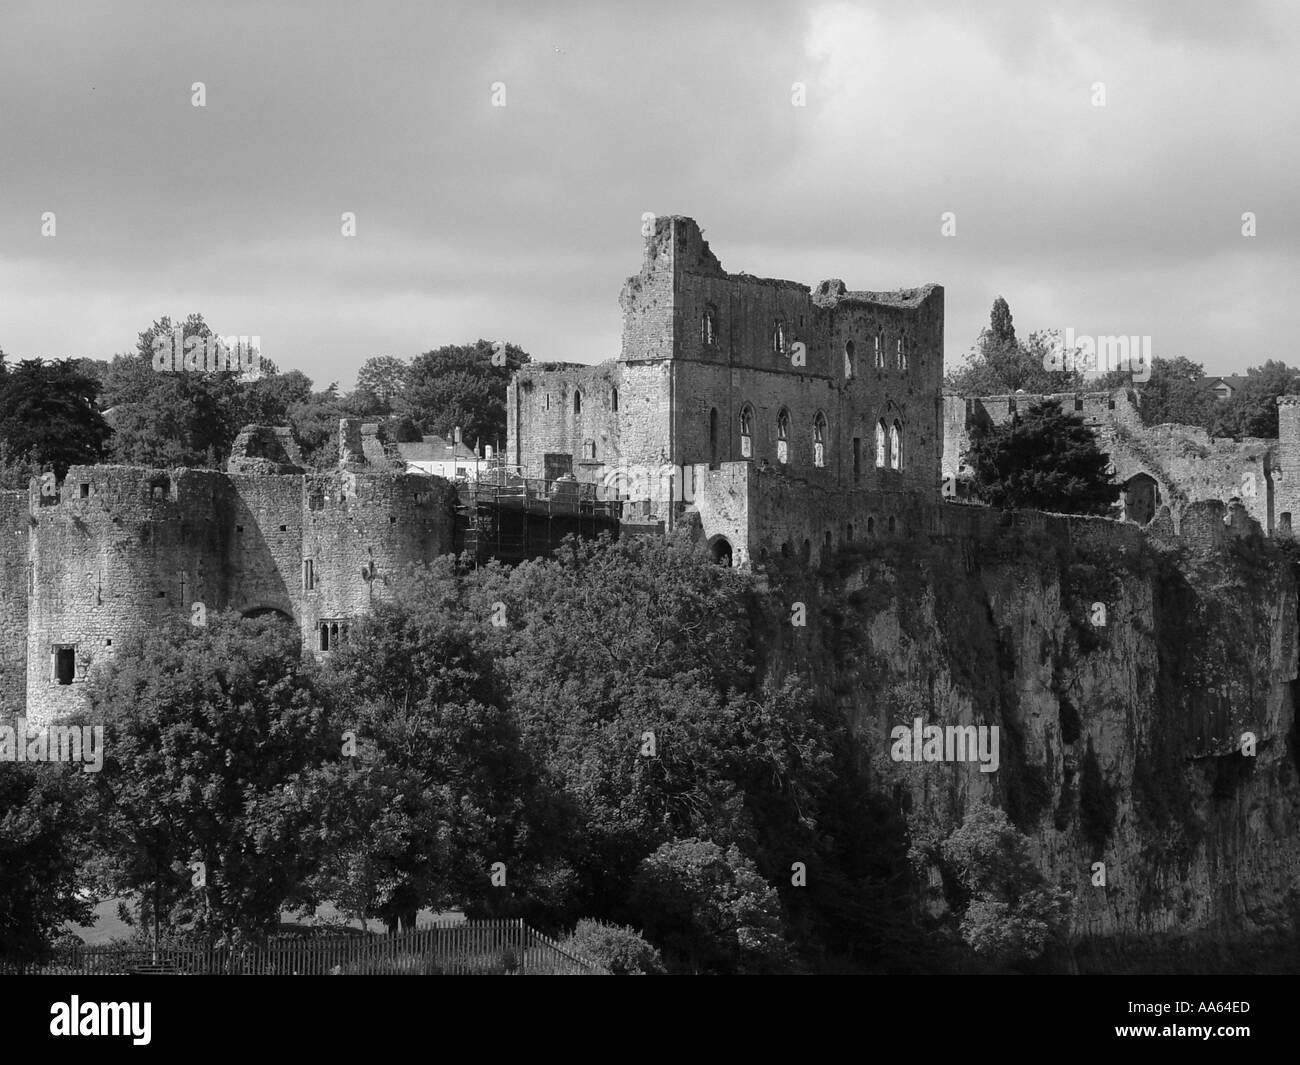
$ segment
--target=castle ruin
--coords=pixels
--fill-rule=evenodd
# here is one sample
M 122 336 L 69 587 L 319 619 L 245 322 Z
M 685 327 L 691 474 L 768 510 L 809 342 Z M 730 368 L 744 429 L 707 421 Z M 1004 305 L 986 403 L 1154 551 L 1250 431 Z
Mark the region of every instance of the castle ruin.
M 1012 515 L 940 500 L 960 493 L 961 457 L 975 424 L 1002 423 L 1040 396 L 974 398 L 942 395 L 944 290 L 934 283 L 895 291 L 854 291 L 837 279 L 809 285 L 725 271 L 692 218 L 655 218 L 640 269 L 622 288 L 623 334 L 620 356 L 595 366 L 526 365 L 508 386 L 506 466 L 490 486 L 459 486 L 434 475 L 400 472 L 374 427 L 346 418 L 340 427 L 338 468 L 324 473 L 306 470 L 290 431 L 251 425 L 240 434 L 225 471 L 73 465 L 59 485 L 47 474 L 24 491 L 0 493 L 0 706 L 46 724 L 81 707 L 86 677 L 130 635 L 148 626 L 218 610 L 280 615 L 300 631 L 306 652 L 328 654 L 406 566 L 464 549 L 471 558 L 536 556 L 565 534 L 690 528 L 721 562 L 743 566 L 783 556 L 818 562 L 847 542 L 923 537 L 990 543 L 1010 519 L 1021 525 L 1066 520 L 1046 515 Z M 1100 518 L 1068 519 L 1076 535 L 1124 542 L 1147 533 L 1212 546 L 1263 530 L 1286 534 L 1300 500 L 1300 397 L 1281 398 L 1279 441 L 1219 441 L 1187 426 L 1142 427 L 1133 391 L 1053 396 L 1091 425 L 1123 485 L 1122 525 Z

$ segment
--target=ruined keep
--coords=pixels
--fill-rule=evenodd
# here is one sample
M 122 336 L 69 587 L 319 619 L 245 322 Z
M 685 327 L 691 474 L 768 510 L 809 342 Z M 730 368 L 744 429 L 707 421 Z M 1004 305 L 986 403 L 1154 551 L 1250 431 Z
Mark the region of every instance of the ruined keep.
M 620 356 L 596 366 L 524 366 L 509 386 L 507 460 L 524 476 L 550 479 L 569 474 L 625 501 L 624 522 L 672 526 L 695 520 L 718 555 L 743 564 L 766 550 L 802 551 L 849 539 L 878 519 L 884 531 L 892 507 L 917 494 L 937 499 L 942 445 L 943 287 L 933 284 L 890 292 L 850 291 L 840 279 L 823 281 L 814 289 L 800 283 L 725 272 L 693 219 L 675 216 L 656 218 L 646 240 L 641 269 L 622 288 L 623 336 Z M 833 501 L 824 515 L 804 513 L 790 499 L 803 493 Z

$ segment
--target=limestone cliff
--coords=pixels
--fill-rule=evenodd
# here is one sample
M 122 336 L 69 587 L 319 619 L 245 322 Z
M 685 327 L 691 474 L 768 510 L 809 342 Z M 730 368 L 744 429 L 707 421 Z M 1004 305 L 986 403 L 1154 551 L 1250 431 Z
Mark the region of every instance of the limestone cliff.
M 791 565 L 769 573 L 769 665 L 777 671 L 799 670 L 849 717 L 874 787 L 894 797 L 911 830 L 924 909 L 941 916 L 947 905 L 936 863 L 924 857 L 980 796 L 999 804 L 1032 839 L 1043 874 L 1076 896 L 1072 931 L 1080 937 L 1176 932 L 1233 935 L 1296 929 L 1300 898 L 1300 792 L 1292 685 L 1297 676 L 1297 591 L 1288 555 L 1215 503 L 1197 505 L 1176 537 L 1167 522 L 1154 522 L 1152 534 L 1105 520 L 1006 515 L 996 536 L 928 535 L 897 543 L 870 541 L 846 545 L 812 577 Z M 891 729 L 918 717 L 927 723 L 999 726 L 1000 766 L 984 774 L 977 763 L 909 762 L 891 758 Z M 805 603 L 807 625 L 790 624 L 793 602 Z M 1105 863 L 1105 886 L 1093 886 L 1097 861 Z M 1253 756 L 1241 753 L 1247 732 L 1255 737 Z

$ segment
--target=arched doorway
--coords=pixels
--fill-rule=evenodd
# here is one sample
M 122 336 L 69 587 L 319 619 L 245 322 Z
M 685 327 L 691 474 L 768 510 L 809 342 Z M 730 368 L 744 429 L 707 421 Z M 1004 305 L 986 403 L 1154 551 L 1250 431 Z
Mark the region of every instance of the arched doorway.
M 1144 525 L 1152 520 L 1159 502 L 1159 487 L 1154 478 L 1145 473 L 1138 473 L 1123 484 L 1123 510 L 1125 519 Z
M 733 552 L 731 544 L 725 536 L 714 536 L 709 543 L 710 556 L 714 562 L 725 567 L 731 567 L 733 563 Z

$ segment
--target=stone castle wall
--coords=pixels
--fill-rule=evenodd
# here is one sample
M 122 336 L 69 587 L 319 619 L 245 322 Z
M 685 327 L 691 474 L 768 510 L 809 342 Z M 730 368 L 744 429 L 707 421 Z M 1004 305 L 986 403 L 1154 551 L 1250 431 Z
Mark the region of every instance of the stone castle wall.
M 431 559 L 454 548 L 454 518 L 447 481 L 430 475 L 342 470 L 332 474 L 228 474 L 216 471 L 73 466 L 54 500 L 44 500 L 34 481 L 22 520 L 34 519 L 26 551 L 33 573 L 26 629 L 26 708 L 34 722 L 51 721 L 76 710 L 82 703 L 85 680 L 95 666 L 111 658 L 123 639 L 147 626 L 191 618 L 195 605 L 253 615 L 271 611 L 287 616 L 301 629 L 305 649 L 318 651 L 320 622 L 355 618 L 366 612 L 396 573 L 410 563 Z M 73 649 L 76 677 L 71 684 L 58 683 L 54 662 L 58 648 Z
M 580 481 L 599 481 L 607 462 L 617 466 L 621 450 L 621 419 L 634 414 L 623 410 L 627 397 L 619 364 L 608 362 L 594 367 L 569 367 L 559 370 L 525 366 L 510 383 L 507 394 L 507 462 L 526 471 L 528 476 L 545 477 L 547 454 L 568 455 L 572 474 Z
M 29 510 L 27 491 L 0 491 L 0 715 L 7 716 L 20 712 L 25 704 L 29 583 L 31 579 L 28 563 Z
M 699 464 L 694 469 L 692 506 L 709 541 L 726 538 L 736 564 L 759 563 L 785 556 L 819 566 L 844 544 L 877 541 L 911 541 L 921 537 L 948 538 L 986 544 L 997 542 L 1007 525 L 1050 532 L 1067 531 L 1071 538 L 1118 551 L 1136 548 L 1147 534 L 1169 542 L 1177 541 L 1198 550 L 1221 549 L 1235 539 L 1262 535 L 1265 531 L 1242 503 L 1227 504 L 1215 499 L 1193 501 L 1175 510 L 1162 506 L 1147 528 L 1098 516 L 1061 515 L 1035 511 L 1010 512 L 984 506 L 944 500 L 910 491 L 849 493 L 817 485 L 775 469 L 762 470 L 747 462 L 725 463 L 715 470 Z
M 726 273 L 691 218 L 657 218 L 638 274 L 627 281 L 620 296 L 624 322 L 621 357 L 596 367 L 521 371 L 511 387 L 508 405 L 510 454 L 529 476 L 545 476 L 545 454 L 568 453 L 578 479 L 600 481 L 620 467 L 713 465 L 747 458 L 786 467 L 813 483 L 870 491 L 937 491 L 940 470 L 943 289 L 935 285 L 892 292 L 852 292 L 840 280 L 824 281 L 814 290 L 796 282 Z M 901 427 L 901 468 L 876 467 L 876 426 Z M 672 522 L 675 513 L 663 500 L 646 499 L 636 516 Z M 742 439 L 742 411 L 751 411 L 749 440 Z M 582 415 L 573 413 L 573 392 L 582 392 Z M 783 410 L 789 420 L 784 442 L 778 430 Z M 612 387 L 618 387 L 618 410 L 607 402 Z M 821 428 L 820 465 L 814 426 Z M 905 352 L 906 367 L 899 367 L 899 347 Z

